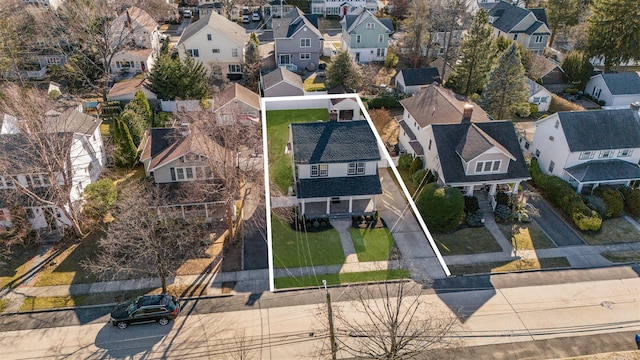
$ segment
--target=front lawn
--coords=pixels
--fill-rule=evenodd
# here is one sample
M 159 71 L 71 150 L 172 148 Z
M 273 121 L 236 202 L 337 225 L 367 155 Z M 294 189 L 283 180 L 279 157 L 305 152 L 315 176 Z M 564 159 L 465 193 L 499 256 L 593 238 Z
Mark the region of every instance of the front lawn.
M 537 270 L 551 268 L 565 268 L 570 267 L 570 264 L 566 257 L 557 257 L 555 258 L 525 259 L 503 262 L 491 262 L 474 264 L 460 265 L 453 265 L 449 266 L 449 269 L 453 275 L 463 275 L 483 273 L 489 273 L 506 272 L 528 270 Z
M 35 286 L 45 286 L 64 285 L 95 282 L 98 278 L 80 264 L 90 258 L 94 257 L 98 249 L 98 239 L 105 234 L 98 232 L 94 232 L 79 243 L 70 245 L 66 244 L 59 244 L 68 247 L 48 263 L 50 264 L 42 270 L 36 281 Z
M 465 228 L 449 234 L 432 234 L 437 245 L 443 256 L 454 255 L 461 255 L 482 253 L 501 252 L 502 249 L 490 232 L 484 226 L 476 228 Z
M 405 269 L 391 269 L 385 270 L 351 273 L 343 273 L 323 275 L 313 276 L 289 277 L 279 278 L 275 278 L 275 287 L 278 289 L 304 287 L 317 287 L 322 286 L 322 280 L 326 280 L 327 285 L 333 285 L 349 283 L 368 282 L 376 282 L 388 280 L 403 279 L 409 278 L 409 271 Z
M 610 252 L 602 253 L 601 255 L 610 261 L 618 263 L 633 262 L 640 261 L 640 251 L 621 251 L 619 252 Z
M 0 266 L 0 289 L 6 286 L 11 287 L 19 285 L 20 281 L 29 267 L 32 258 L 37 254 L 38 250 L 36 246 L 32 246 L 26 249 L 19 246 L 15 246 L 11 248 L 11 252 L 7 258 L 3 259 L 5 262 L 4 266 Z
M 628 243 L 640 241 L 640 233 L 622 217 L 603 220 L 601 230 L 594 234 L 580 233 L 581 237 L 590 245 L 603 245 L 621 243 Z
M 389 260 L 395 243 L 392 236 L 387 228 L 371 229 L 362 229 L 350 228 L 350 233 L 358 258 L 360 262 Z
M 529 223 L 505 224 L 498 224 L 499 228 L 506 238 L 510 240 L 515 250 L 532 250 L 548 248 L 555 248 L 556 246 L 540 228 L 534 221 Z
M 286 268 L 305 267 L 321 265 L 332 265 L 343 264 L 345 260 L 344 254 L 338 232 L 334 229 L 329 229 L 318 232 L 298 232 L 293 230 L 287 222 L 273 215 L 272 220 L 272 234 L 273 246 L 274 266 L 278 268 Z
M 267 126 L 267 135 L 269 143 L 270 176 L 272 180 L 282 193 L 286 194 L 289 186 L 293 186 L 293 177 L 290 156 L 284 153 L 289 137 L 289 123 L 312 122 L 320 120 L 327 121 L 329 115 L 327 109 L 305 109 L 303 110 L 276 110 L 268 111 L 266 116 Z

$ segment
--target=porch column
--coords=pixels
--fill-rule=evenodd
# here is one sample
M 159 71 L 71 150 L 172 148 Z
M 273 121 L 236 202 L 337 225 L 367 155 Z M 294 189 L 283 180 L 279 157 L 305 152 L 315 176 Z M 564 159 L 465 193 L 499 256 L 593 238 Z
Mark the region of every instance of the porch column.
M 469 185 L 468 187 L 467 185 L 466 195 L 469 196 L 473 196 L 474 189 L 474 185 Z
M 326 214 L 329 215 L 330 215 L 330 208 L 331 198 L 327 198 L 326 205 Z
M 349 199 L 349 208 L 348 212 L 351 213 L 352 213 L 352 196 L 350 196 Z
M 491 184 L 489 195 L 495 196 L 496 194 L 497 184 Z
M 373 195 L 374 209 L 375 212 L 377 209 L 377 195 Z
M 181 205 L 181 209 L 183 221 L 184 220 L 187 218 L 185 216 L 184 205 Z
M 579 182 L 577 187 L 576 192 L 580 194 L 582 190 L 583 184 L 580 182 Z
M 301 206 L 301 215 L 304 215 L 305 213 L 305 201 L 306 200 L 302 199 L 300 204 Z
M 514 194 L 514 195 L 518 193 L 518 189 L 521 181 L 517 181 L 514 185 L 512 189 L 511 193 Z

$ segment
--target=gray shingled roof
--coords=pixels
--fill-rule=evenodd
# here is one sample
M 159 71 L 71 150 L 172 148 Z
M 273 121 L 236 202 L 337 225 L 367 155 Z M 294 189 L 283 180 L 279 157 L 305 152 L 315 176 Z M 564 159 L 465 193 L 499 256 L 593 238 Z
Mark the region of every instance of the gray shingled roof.
M 492 24 L 492 26 L 506 33 L 508 33 L 530 13 L 530 11 L 515 5 L 501 1 L 489 10 L 489 16 L 498 17 Z
M 298 198 L 309 198 L 330 197 L 367 195 L 382 194 L 382 189 L 379 177 L 376 175 L 368 176 L 331 177 L 318 178 L 300 179 L 296 182 L 296 193 Z
M 400 70 L 406 86 L 428 85 L 434 82 L 441 83 L 440 75 L 438 69 L 434 67 L 429 67 L 427 68 L 418 68 L 404 69 Z
M 640 147 L 640 117 L 637 112 L 630 109 L 619 109 L 617 110 L 603 110 L 560 112 L 557 113 L 563 129 L 570 151 L 574 152 L 613 149 L 636 148 Z
M 548 21 L 546 13 L 546 10 L 543 8 L 530 8 L 529 10 L 531 11 L 538 20 L 544 23 L 548 28 Z
M 504 147 L 515 159 L 510 161 L 507 173 L 499 174 L 466 175 L 465 170 L 460 157 L 456 151 L 456 147 L 467 132 L 471 124 L 441 124 L 432 125 L 433 134 L 437 148 L 441 166 L 440 172 L 447 183 L 459 183 L 513 179 L 525 179 L 530 178 L 529 172 L 517 139 L 514 126 L 511 121 L 493 121 L 473 124 Z
M 225 35 L 230 40 L 244 45 L 248 41 L 249 37 L 244 28 L 221 15 L 216 12 L 212 12 L 202 17 L 188 26 L 187 26 L 183 32 L 176 46 L 180 46 L 183 42 L 191 37 L 207 26 L 208 26 Z
M 603 181 L 626 180 L 640 180 L 640 167 L 636 164 L 617 159 L 613 159 L 611 160 L 594 160 L 565 169 L 569 174 L 581 182 L 596 182 Z
M 612 94 L 613 95 L 640 94 L 640 75 L 635 72 L 624 72 L 622 73 L 612 73 L 602 74 L 603 79 Z
M 360 161 L 376 161 L 381 159 L 376 139 L 367 121 L 361 120 L 359 121 L 337 122 L 337 121 L 291 124 L 294 163 L 299 164 L 338 163 Z
M 303 81 L 299 75 L 290 71 L 283 67 L 280 67 L 276 69 L 263 76 L 263 90 L 266 90 L 274 86 L 283 81 L 300 88 L 302 91 L 304 88 Z
M 365 8 L 363 7 L 359 7 L 349 14 L 344 16 L 340 22 L 344 30 L 348 33 L 352 31 L 361 24 L 370 18 L 376 21 L 382 25 L 389 33 L 393 32 L 393 24 L 391 18 L 379 18 Z
M 28 136 L 22 133 L 12 134 L 4 134 L 0 135 L 0 152 L 3 156 L 0 159 L 0 168 L 4 174 L 13 175 L 23 173 L 39 173 L 38 169 L 44 168 L 45 165 L 41 157 L 42 152 L 59 154 L 64 153 L 68 156 L 72 145 L 73 137 L 73 133 L 69 132 L 57 132 L 55 133 L 35 133 Z M 42 137 L 43 140 L 35 141 L 37 137 Z M 36 145 L 36 142 L 42 143 L 42 146 Z
M 533 96 L 541 91 L 546 90 L 546 88 L 532 80 L 528 78 L 527 77 L 526 81 L 529 91 L 529 97 Z
M 464 133 L 456 147 L 456 151 L 464 160 L 468 162 L 484 153 L 491 148 L 495 147 L 499 149 L 507 156 L 515 160 L 514 155 L 502 145 L 481 129 L 476 124 L 472 123 L 467 128 L 466 132 Z
M 89 135 L 93 133 L 102 122 L 102 121 L 94 117 L 81 112 L 74 108 L 64 111 L 66 112 L 61 113 L 54 110 L 47 112 L 46 122 L 44 124 L 44 129 L 49 132 L 66 132 L 79 133 Z
M 300 9 L 296 8 L 284 17 L 273 19 L 272 22 L 273 33 L 274 39 L 291 37 L 300 29 L 306 25 L 318 38 L 322 38 L 322 35 L 318 29 L 317 15 L 311 14 L 304 14 Z

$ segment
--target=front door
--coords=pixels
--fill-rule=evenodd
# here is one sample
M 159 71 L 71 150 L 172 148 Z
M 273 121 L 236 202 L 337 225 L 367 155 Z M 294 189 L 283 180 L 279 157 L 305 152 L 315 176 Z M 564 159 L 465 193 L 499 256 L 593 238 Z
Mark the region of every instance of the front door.
M 356 62 L 360 62 L 360 53 L 358 52 L 356 53 L 355 54 L 355 60 Z

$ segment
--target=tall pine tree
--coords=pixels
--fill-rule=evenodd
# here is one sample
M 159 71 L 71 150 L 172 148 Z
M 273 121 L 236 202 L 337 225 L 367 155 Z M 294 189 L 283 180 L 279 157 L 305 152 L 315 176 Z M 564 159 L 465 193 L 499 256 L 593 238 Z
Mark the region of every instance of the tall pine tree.
M 189 99 L 199 100 L 207 98 L 211 95 L 211 89 L 209 83 L 209 76 L 206 69 L 202 63 L 193 59 L 192 57 L 188 57 L 182 62 L 178 57 L 174 58 L 167 54 L 162 54 L 158 59 L 154 67 L 149 74 L 150 90 L 156 94 L 159 98 L 164 100 Z
M 589 55 L 601 57 L 606 71 L 631 59 L 640 60 L 640 6 L 637 0 L 591 0 L 590 7 L 591 15 L 587 18 L 586 43 L 586 50 Z
M 115 121 L 114 132 L 113 136 L 114 142 L 114 157 L 116 166 L 132 168 L 138 163 L 138 152 L 130 133 L 127 125 L 123 120 L 118 117 Z
M 489 79 L 482 93 L 480 104 L 487 112 L 495 118 L 501 120 L 510 118 L 517 114 L 523 116 L 528 116 L 530 109 L 528 102 L 528 88 L 526 83 L 525 70 L 522 64 L 517 44 L 514 41 L 509 48 L 501 55 L 496 64 L 489 74 Z
M 332 88 L 336 86 L 341 85 L 350 90 L 356 90 L 362 85 L 362 78 L 360 74 L 359 69 L 350 56 L 348 52 L 342 51 L 337 54 L 332 63 L 328 65 L 326 82 L 329 88 Z
M 460 64 L 456 66 L 455 70 L 448 81 L 447 86 L 450 87 L 457 93 L 467 96 L 481 91 L 484 86 L 493 61 L 491 50 L 491 45 L 492 29 L 489 23 L 488 14 L 485 10 L 481 9 L 475 17 L 471 28 L 464 37 L 460 47 L 459 54 Z
M 549 47 L 552 47 L 556 37 L 558 30 L 577 25 L 579 23 L 580 19 L 586 8 L 583 0 L 548 0 L 545 6 L 548 19 L 548 23 L 551 33 L 549 41 Z
M 260 43 L 255 33 L 251 33 L 248 44 L 247 43 L 243 67 L 244 74 L 246 81 L 246 87 L 255 92 L 259 92 L 258 85 L 259 85 L 259 81 L 261 65 L 261 59 L 259 47 Z

